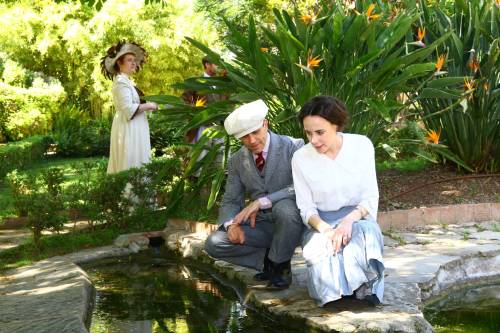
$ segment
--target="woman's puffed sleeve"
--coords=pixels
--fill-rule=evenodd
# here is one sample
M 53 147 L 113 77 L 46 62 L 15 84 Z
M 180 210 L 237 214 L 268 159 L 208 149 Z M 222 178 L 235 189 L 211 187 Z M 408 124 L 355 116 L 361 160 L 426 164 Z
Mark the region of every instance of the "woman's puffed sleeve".
M 378 206 L 379 194 L 376 175 L 375 160 L 375 151 L 373 145 L 370 140 L 366 138 L 367 142 L 366 149 L 362 150 L 366 157 L 366 161 L 362 185 L 362 193 L 361 200 L 359 204 L 367 210 L 370 218 L 376 221 L 377 219 Z
M 297 207 L 299 208 L 301 217 L 305 225 L 309 228 L 311 228 L 308 222 L 310 217 L 313 215 L 318 215 L 317 207 L 313 200 L 311 189 L 304 176 L 303 166 L 300 162 L 300 157 L 295 153 L 292 159 L 292 171 L 295 193 Z
M 113 91 L 113 98 L 115 107 L 117 112 L 121 113 L 126 116 L 128 120 L 130 120 L 139 107 L 140 103 L 134 103 L 133 100 L 133 86 L 132 86 L 126 82 L 121 80 L 117 80 L 114 84 Z

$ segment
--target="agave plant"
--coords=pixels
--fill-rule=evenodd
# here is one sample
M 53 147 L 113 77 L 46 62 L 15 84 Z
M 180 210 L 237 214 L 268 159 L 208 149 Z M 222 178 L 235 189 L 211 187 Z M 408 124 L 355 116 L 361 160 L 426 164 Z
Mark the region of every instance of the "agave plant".
M 454 9 L 449 17 L 440 7 L 430 10 L 422 0 L 422 25 L 426 27 L 429 40 L 436 39 L 443 34 L 451 31 L 451 37 L 435 50 L 441 55 L 441 68 L 422 82 L 424 88 L 417 96 L 422 120 L 429 131 L 441 132 L 440 141 L 449 147 L 450 151 L 445 158 L 470 171 L 477 172 L 494 172 L 500 169 L 500 39 L 499 31 L 500 23 L 499 6 L 492 1 L 474 0 L 466 1 L 455 0 Z

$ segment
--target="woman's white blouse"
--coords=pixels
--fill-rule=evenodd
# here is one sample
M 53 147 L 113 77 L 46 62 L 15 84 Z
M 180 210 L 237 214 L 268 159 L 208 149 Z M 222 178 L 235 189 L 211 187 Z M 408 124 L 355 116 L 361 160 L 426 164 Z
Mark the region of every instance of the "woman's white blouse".
M 366 136 L 354 134 L 337 133 L 343 137 L 343 143 L 341 149 L 335 159 L 331 159 L 327 155 L 319 153 L 310 143 L 295 152 L 292 161 L 292 169 L 297 205 L 304 223 L 309 227 L 308 220 L 313 215 L 318 215 L 318 211 L 335 211 L 343 207 L 360 205 L 367 210 L 371 219 L 376 220 L 377 216 L 379 194 L 378 190 L 375 167 L 375 154 L 373 144 Z

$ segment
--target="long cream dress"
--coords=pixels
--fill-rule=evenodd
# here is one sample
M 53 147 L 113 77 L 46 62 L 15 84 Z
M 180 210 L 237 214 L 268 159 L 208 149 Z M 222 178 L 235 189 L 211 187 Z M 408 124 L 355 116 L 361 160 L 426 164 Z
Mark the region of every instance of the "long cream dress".
M 117 74 L 113 81 L 112 94 L 116 113 L 113 120 L 110 143 L 110 155 L 107 172 L 110 173 L 115 173 L 135 167 L 139 167 L 150 162 L 151 156 L 151 148 L 150 141 L 149 126 L 146 113 L 142 112 L 137 114 L 131 119 L 140 104 L 140 98 L 131 81 L 125 74 Z

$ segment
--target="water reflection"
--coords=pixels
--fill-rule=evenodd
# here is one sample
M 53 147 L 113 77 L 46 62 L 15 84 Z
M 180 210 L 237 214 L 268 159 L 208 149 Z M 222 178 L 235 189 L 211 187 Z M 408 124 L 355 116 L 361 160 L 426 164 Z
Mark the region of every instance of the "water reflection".
M 496 333 L 500 332 L 500 285 L 487 285 L 469 288 L 454 292 L 426 306 L 424 311 L 424 315 L 428 321 L 432 323 L 437 333 Z
M 89 275 L 97 290 L 96 302 L 93 313 L 91 329 L 91 333 L 152 333 L 175 332 L 222 332 L 231 333 L 240 332 L 261 333 L 286 331 L 291 332 L 303 332 L 307 330 L 284 328 L 280 323 L 247 310 L 237 298 L 234 289 L 225 280 L 217 281 L 208 273 L 173 260 L 157 257 L 151 258 L 152 253 L 148 252 L 123 259 L 104 260 L 84 267 Z

